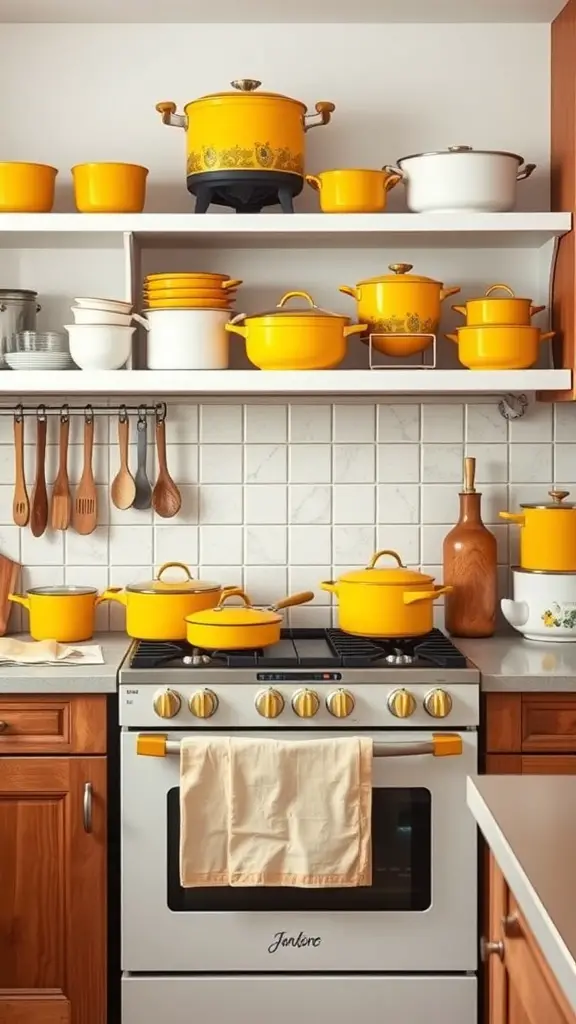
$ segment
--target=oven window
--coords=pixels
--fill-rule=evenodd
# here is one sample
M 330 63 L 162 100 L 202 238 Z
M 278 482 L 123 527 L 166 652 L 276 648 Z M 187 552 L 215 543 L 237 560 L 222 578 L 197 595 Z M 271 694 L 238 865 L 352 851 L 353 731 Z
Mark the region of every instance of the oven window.
M 167 901 L 171 911 L 304 911 L 308 910 L 375 911 L 425 911 L 431 906 L 431 794 L 426 788 L 391 788 L 379 787 L 373 789 L 372 808 L 372 845 L 373 881 L 370 887 L 322 889 L 303 889 L 288 887 L 216 887 L 181 888 L 179 881 L 179 849 L 180 827 L 179 788 L 172 788 L 167 795 Z

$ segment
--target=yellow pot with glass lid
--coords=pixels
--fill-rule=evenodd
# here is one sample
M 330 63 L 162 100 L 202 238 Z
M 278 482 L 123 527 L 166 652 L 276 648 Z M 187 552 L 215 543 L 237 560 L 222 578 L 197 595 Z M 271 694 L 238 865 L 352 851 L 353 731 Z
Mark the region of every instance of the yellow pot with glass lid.
M 522 569 L 543 572 L 576 572 L 576 504 L 567 502 L 570 492 L 563 490 L 550 490 L 551 502 L 533 503 L 520 503 L 521 513 L 502 511 L 498 514 L 501 518 L 520 526 L 520 565 Z
M 463 305 L 453 305 L 452 309 L 466 317 L 466 326 L 471 326 L 491 324 L 498 325 L 530 325 L 532 317 L 547 308 L 543 305 L 533 305 L 532 299 L 518 297 L 507 284 L 494 284 L 487 289 L 484 296 L 469 300 Z M 505 295 L 494 296 L 494 291 L 505 291 Z
M 339 627 L 345 632 L 356 635 L 375 637 L 402 637 L 423 635 L 433 628 L 433 602 L 442 595 L 451 591 L 452 587 L 434 584 L 434 577 L 406 567 L 396 552 L 391 550 L 382 550 L 375 553 L 366 568 L 346 573 L 335 581 L 325 581 L 320 584 L 321 589 L 337 596 L 339 605 Z M 377 566 L 377 562 L 385 556 L 389 556 L 396 561 L 396 565 Z
M 368 325 L 367 333 L 373 335 L 372 344 L 379 352 L 391 356 L 406 357 L 426 350 L 432 343 L 431 335 L 436 334 L 439 326 L 442 301 L 461 290 L 459 286 L 445 288 L 442 283 L 428 277 L 410 274 L 413 265 L 403 263 L 389 265 L 392 274 L 360 281 L 355 287 L 341 286 L 339 291 L 356 299 L 358 319 Z

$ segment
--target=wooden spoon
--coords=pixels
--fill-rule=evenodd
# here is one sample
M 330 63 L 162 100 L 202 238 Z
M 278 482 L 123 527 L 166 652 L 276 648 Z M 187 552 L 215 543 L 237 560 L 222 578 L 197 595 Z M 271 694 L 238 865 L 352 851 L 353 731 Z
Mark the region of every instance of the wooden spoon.
M 67 407 L 63 407 L 60 417 L 59 444 L 59 468 L 52 492 L 50 516 L 51 529 L 63 531 L 67 530 L 70 524 L 72 508 L 72 503 L 67 466 L 70 422 Z
M 119 509 L 126 510 L 133 505 L 136 494 L 136 484 L 128 466 L 129 421 L 126 409 L 121 408 L 118 417 L 118 438 L 120 458 L 120 468 L 111 485 L 111 496 L 113 504 Z
M 93 532 L 97 524 L 97 495 L 92 466 L 94 427 L 93 411 L 89 407 L 85 413 L 84 436 L 84 463 L 81 478 L 76 491 L 72 514 L 72 525 L 78 534 L 86 535 Z
M 28 523 L 30 512 L 30 503 L 26 487 L 24 467 L 24 419 L 21 405 L 16 411 L 14 417 L 15 468 L 15 485 L 13 501 L 13 519 L 16 526 L 25 527 Z
M 170 476 L 167 468 L 165 428 L 165 411 L 156 410 L 156 440 L 159 468 L 159 472 L 152 495 L 152 505 L 157 514 L 163 518 L 170 518 L 175 516 L 181 508 L 181 495 L 176 485 Z
M 33 536 L 38 537 L 44 534 L 47 525 L 48 517 L 48 499 L 46 487 L 45 468 L 47 421 L 44 407 L 40 406 L 37 412 L 37 441 L 36 464 L 36 476 L 31 500 L 30 521 L 30 528 Z

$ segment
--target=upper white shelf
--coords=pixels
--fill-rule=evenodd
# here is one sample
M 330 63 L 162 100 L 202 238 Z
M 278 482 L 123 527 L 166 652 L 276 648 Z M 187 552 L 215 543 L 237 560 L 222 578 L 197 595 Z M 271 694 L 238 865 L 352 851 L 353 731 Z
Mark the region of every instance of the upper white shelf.
M 220 396 L 347 396 L 379 396 L 387 394 L 499 393 L 568 390 L 571 385 L 571 371 L 540 369 L 516 371 L 424 370 L 385 370 L 271 371 L 247 370 L 203 371 L 48 371 L 40 372 L 0 371 L 0 401 L 15 401 L 26 395 L 97 395 L 101 396 L 134 395 L 152 395 L 159 399 L 175 395 Z
M 77 248 L 122 247 L 124 234 L 133 234 L 138 244 L 146 247 L 247 248 L 317 248 L 337 246 L 352 248 L 380 248 L 404 245 L 419 248 L 537 248 L 571 230 L 571 213 L 537 212 L 443 214 L 418 214 L 406 213 L 362 214 L 216 214 L 196 215 L 192 212 L 179 214 L 145 213 L 135 215 L 58 213 L 44 214 L 0 214 L 0 248 Z
M 0 22 L 31 23 L 236 23 L 378 23 L 509 23 L 552 22 L 568 0 L 433 0 L 357 0 L 353 5 L 347 0 L 334 0 L 330 3 L 313 5 L 307 0 L 292 0 L 288 8 L 281 0 L 243 0 L 240 16 L 237 0 L 222 0 L 216 5 L 193 3 L 188 0 L 165 0 L 160 4 L 154 0 L 80 0 L 10 0 L 3 0 L 0 9 Z

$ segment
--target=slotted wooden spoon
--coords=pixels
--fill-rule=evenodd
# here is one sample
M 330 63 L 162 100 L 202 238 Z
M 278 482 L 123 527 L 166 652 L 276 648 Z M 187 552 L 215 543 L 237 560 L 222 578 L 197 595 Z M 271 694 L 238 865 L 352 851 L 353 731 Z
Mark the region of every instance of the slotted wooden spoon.
M 165 406 L 156 408 L 156 441 L 159 469 L 158 475 L 152 495 L 152 505 L 157 514 L 163 518 L 171 518 L 178 514 L 181 507 L 181 495 L 178 488 L 172 479 L 167 468 L 165 427 Z
M 136 484 L 128 466 L 129 422 L 126 407 L 121 407 L 118 416 L 118 437 L 120 460 L 120 468 L 111 485 L 111 498 L 114 505 L 121 510 L 126 510 L 133 505 L 136 494 Z
M 15 469 L 15 484 L 13 502 L 13 522 L 20 527 L 25 527 L 29 521 L 30 509 L 30 503 L 26 487 L 24 465 L 24 419 L 22 405 L 16 409 L 14 416 Z
M 84 463 L 81 478 L 76 490 L 72 513 L 72 525 L 76 532 L 83 535 L 91 534 L 95 529 L 97 524 L 97 495 L 95 481 L 92 466 L 94 430 L 94 421 L 92 408 L 88 407 L 85 412 L 84 435 Z
M 52 529 L 62 531 L 67 530 L 70 524 L 72 509 L 72 503 L 67 466 L 70 422 L 67 407 L 63 406 L 60 416 L 59 445 L 59 466 L 51 497 L 50 522 Z
M 36 462 L 36 475 L 31 499 L 30 520 L 30 528 L 33 536 L 38 537 L 44 534 L 48 520 L 48 499 L 46 485 L 45 466 L 47 424 L 46 414 L 44 406 L 39 406 L 37 413 L 37 439 Z

